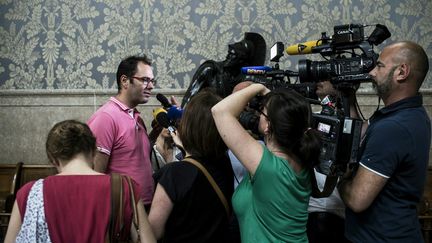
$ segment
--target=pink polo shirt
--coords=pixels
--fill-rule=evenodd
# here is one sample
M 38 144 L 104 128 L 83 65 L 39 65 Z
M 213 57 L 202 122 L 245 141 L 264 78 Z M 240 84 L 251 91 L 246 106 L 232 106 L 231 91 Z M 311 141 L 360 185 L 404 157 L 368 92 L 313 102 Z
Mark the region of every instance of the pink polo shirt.
M 108 167 L 106 173 L 115 172 L 131 176 L 139 185 L 144 204 L 150 204 L 152 200 L 154 184 L 153 186 L 152 172 L 150 158 L 150 144 L 144 123 L 136 109 L 131 109 L 122 103 L 114 97 L 111 97 L 109 101 L 97 110 L 89 119 L 88 124 L 97 140 L 97 147 L 99 151 L 110 156 Z

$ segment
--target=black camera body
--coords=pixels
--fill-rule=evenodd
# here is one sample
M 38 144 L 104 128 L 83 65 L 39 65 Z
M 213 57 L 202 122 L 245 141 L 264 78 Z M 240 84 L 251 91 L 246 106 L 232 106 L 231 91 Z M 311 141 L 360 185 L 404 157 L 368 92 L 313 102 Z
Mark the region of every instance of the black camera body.
M 301 83 L 308 82 L 317 82 L 321 80 L 329 80 L 336 86 L 342 83 L 349 84 L 357 84 L 361 82 L 368 82 L 372 79 L 368 73 L 375 67 L 378 56 L 373 50 L 373 46 L 381 43 L 391 35 L 387 28 L 383 25 L 378 24 L 369 37 L 364 37 L 364 25 L 354 24 L 334 26 L 334 34 L 330 39 L 324 31 L 318 45 L 311 47 L 311 53 L 318 53 L 328 60 L 324 61 L 299 60 L 298 67 L 298 75 Z M 361 53 L 355 53 L 356 50 Z
M 333 116 L 318 114 L 313 114 L 313 126 L 319 134 L 322 144 L 320 156 L 320 163 L 316 168 L 318 172 L 328 175 L 342 175 L 346 170 L 347 164 L 357 162 L 357 157 L 360 144 L 361 134 L 362 120 L 353 118 Z
M 341 176 L 346 170 L 348 164 L 357 162 L 357 157 L 360 145 L 361 138 L 362 120 L 360 119 L 347 117 L 336 115 L 323 114 L 323 112 L 320 114 L 312 113 L 312 127 L 317 131 L 321 141 L 321 149 L 318 166 L 316 167 L 317 171 L 323 174 L 330 175 Z M 262 100 L 260 96 L 254 98 L 252 101 L 252 106 L 248 111 L 244 111 L 240 114 L 239 121 L 245 129 L 252 131 L 255 135 L 259 135 L 258 129 L 259 117 L 258 113 L 256 111 L 260 105 L 255 105 Z

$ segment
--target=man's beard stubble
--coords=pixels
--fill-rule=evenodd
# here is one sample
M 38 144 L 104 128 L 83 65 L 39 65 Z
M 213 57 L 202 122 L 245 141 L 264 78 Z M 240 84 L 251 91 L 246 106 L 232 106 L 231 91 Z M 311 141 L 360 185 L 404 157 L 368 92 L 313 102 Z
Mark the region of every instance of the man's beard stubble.
M 373 87 L 379 97 L 384 100 L 389 97 L 391 91 L 393 86 L 392 83 L 392 78 L 393 74 L 397 67 L 398 66 L 394 66 L 389 72 L 386 77 L 384 82 L 380 84 L 379 85 L 375 79 L 373 83 Z

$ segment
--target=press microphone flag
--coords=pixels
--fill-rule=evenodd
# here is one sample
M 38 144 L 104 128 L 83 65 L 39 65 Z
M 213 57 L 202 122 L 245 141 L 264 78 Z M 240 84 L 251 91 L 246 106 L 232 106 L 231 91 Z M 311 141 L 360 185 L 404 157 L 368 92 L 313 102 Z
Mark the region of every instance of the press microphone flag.
M 268 66 L 250 66 L 246 67 L 242 67 L 241 69 L 241 73 L 243 74 L 254 75 L 261 75 L 265 74 L 270 71 L 272 71 L 272 68 Z

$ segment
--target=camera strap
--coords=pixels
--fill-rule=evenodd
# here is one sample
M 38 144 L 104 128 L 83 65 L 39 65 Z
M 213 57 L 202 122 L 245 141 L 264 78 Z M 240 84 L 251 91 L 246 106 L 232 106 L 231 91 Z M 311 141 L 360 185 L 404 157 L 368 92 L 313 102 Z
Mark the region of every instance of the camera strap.
M 316 177 L 314 171 L 314 169 L 311 169 L 312 190 L 312 194 L 311 196 L 315 198 L 321 198 L 330 196 L 333 191 L 336 187 L 339 176 L 335 175 L 327 175 L 322 192 L 318 187 Z

